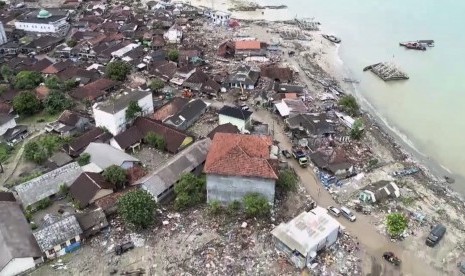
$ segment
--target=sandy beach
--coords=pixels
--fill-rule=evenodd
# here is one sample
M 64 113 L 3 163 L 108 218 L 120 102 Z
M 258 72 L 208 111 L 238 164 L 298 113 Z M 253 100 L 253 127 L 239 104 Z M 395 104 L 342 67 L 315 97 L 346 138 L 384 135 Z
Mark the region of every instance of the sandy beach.
M 394 180 L 391 174 L 394 170 L 415 166 L 421 168 L 421 173 L 405 177 L 398 182 L 403 194 L 409 194 L 399 204 L 384 206 L 374 211 L 366 220 L 376 232 L 384 236 L 384 241 L 366 237 L 365 245 L 370 253 L 377 254 L 381 248 L 394 246 L 400 255 L 407 260 L 413 255 L 427 266 L 438 270 L 427 275 L 456 274 L 456 262 L 464 257 L 462 251 L 465 241 L 462 237 L 465 218 L 463 214 L 464 204 L 459 194 L 453 191 L 440 175 L 433 175 L 430 164 L 421 163 L 416 156 L 404 148 L 403 144 L 384 128 L 380 119 L 366 109 L 363 118 L 367 131 L 363 142 L 365 146 L 380 163 L 378 169 L 363 173 L 347 182 L 342 188 L 331 190 L 329 194 L 337 203 L 351 205 L 359 190 L 370 184 L 380 180 Z M 288 18 L 275 16 L 284 12 L 278 9 L 266 9 L 244 12 L 232 11 L 232 17 L 242 22 L 240 28 L 229 35 L 246 35 L 268 43 L 279 41 L 284 53 L 291 50 L 296 52 L 295 58 L 290 58 L 284 55 L 281 63 L 297 70 L 303 85 L 307 85 L 312 97 L 317 98 L 324 96 L 325 87 L 319 80 L 336 81 L 345 93 L 350 93 L 354 88 L 352 83 L 344 83 L 343 79 L 348 77 L 344 71 L 343 64 L 338 54 L 338 46 L 322 37 L 323 31 L 301 31 L 305 39 L 282 40 L 278 34 L 284 30 L 298 31 L 298 27 L 287 22 Z M 413 216 L 420 215 L 426 217 L 425 221 L 411 220 L 408 236 L 404 240 L 393 245 L 386 236 L 384 219 L 386 214 L 398 210 L 399 207 Z M 432 249 L 424 246 L 424 239 L 428 234 L 430 227 L 437 223 L 444 223 L 448 228 L 447 237 L 441 246 Z M 213 8 L 224 11 L 239 6 L 248 4 L 240 1 L 214 2 Z M 405 275 L 418 275 L 424 268 L 419 264 L 415 266 L 402 268 Z M 199 7 L 212 7 L 212 2 L 205 0 L 192 0 L 190 4 Z

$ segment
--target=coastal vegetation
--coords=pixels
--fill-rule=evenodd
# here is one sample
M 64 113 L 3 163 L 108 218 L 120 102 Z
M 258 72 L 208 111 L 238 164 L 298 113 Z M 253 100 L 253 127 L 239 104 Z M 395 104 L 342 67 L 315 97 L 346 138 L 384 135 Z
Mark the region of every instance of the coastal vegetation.
M 206 197 L 206 180 L 204 176 L 198 177 L 191 173 L 186 173 L 188 174 L 183 174 L 178 182 L 175 186 L 174 189 L 176 197 L 175 200 L 174 205 L 177 210 L 184 210 L 190 207 L 192 207 L 205 201 Z
M 352 95 L 346 95 L 342 97 L 341 97 L 338 103 L 342 110 L 351 116 L 358 116 L 360 111 L 360 108 L 354 96 Z
M 397 237 L 399 236 L 407 229 L 408 225 L 408 220 L 406 216 L 404 214 L 400 213 L 392 213 L 387 216 L 386 222 L 387 228 L 388 233 L 393 237 Z

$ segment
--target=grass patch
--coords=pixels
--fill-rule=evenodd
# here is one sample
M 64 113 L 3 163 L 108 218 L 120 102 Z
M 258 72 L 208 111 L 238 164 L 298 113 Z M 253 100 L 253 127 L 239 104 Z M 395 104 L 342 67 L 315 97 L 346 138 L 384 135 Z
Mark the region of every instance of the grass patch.
M 20 118 L 18 118 L 18 124 L 29 124 L 42 123 L 46 123 L 54 121 L 59 117 L 60 113 L 58 114 L 51 115 L 44 111 L 40 111 L 42 112 L 35 114 L 31 116 L 20 116 Z

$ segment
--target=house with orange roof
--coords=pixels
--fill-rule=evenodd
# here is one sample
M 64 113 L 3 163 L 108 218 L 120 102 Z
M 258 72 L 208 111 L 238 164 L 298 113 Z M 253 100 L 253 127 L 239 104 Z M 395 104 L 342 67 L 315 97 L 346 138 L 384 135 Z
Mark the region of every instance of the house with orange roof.
M 210 150 L 207 156 L 204 168 L 204 172 L 207 177 L 207 202 L 217 201 L 226 204 L 236 200 L 241 201 L 244 196 L 249 193 L 259 193 L 266 197 L 270 203 L 274 202 L 276 180 L 278 179 L 276 167 L 270 157 L 271 152 L 272 140 L 271 136 L 257 135 L 249 135 L 229 133 L 215 133 Z

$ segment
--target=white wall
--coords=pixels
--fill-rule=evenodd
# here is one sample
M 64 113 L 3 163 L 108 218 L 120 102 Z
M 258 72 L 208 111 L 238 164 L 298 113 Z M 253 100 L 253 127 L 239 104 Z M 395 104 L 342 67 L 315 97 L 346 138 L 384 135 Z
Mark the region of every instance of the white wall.
M 236 126 L 241 132 L 245 130 L 246 128 L 246 121 L 228 116 L 220 114 L 219 117 L 219 125 L 230 123 Z
M 118 134 L 125 130 L 126 124 L 126 108 L 123 109 L 114 114 L 106 112 L 94 107 L 93 110 L 94 115 L 95 123 L 97 127 L 105 127 L 108 131 L 114 135 Z M 154 112 L 153 101 L 152 94 L 148 94 L 147 96 L 143 98 L 138 101 L 138 105 L 142 108 L 143 115 L 150 114 Z M 116 140 L 112 145 L 116 144 Z
M 113 137 L 110 141 L 110 145 L 115 148 L 121 150 L 123 150 L 114 138 Z
M 0 135 L 6 134 L 4 133 L 10 128 L 12 128 L 16 126 L 16 123 L 14 118 L 12 118 L 12 119 L 0 126 Z
M 15 275 L 20 274 L 20 273 L 35 267 L 35 263 L 33 257 L 28 257 L 30 258 L 16 258 L 11 260 L 0 272 L 0 276 L 11 276 Z
M 95 123 L 97 127 L 105 127 L 108 131 L 114 135 L 116 135 L 120 133 L 124 128 L 126 120 L 125 117 L 125 110 L 123 110 L 115 114 L 110 113 L 94 108 L 93 111 L 94 115 Z

